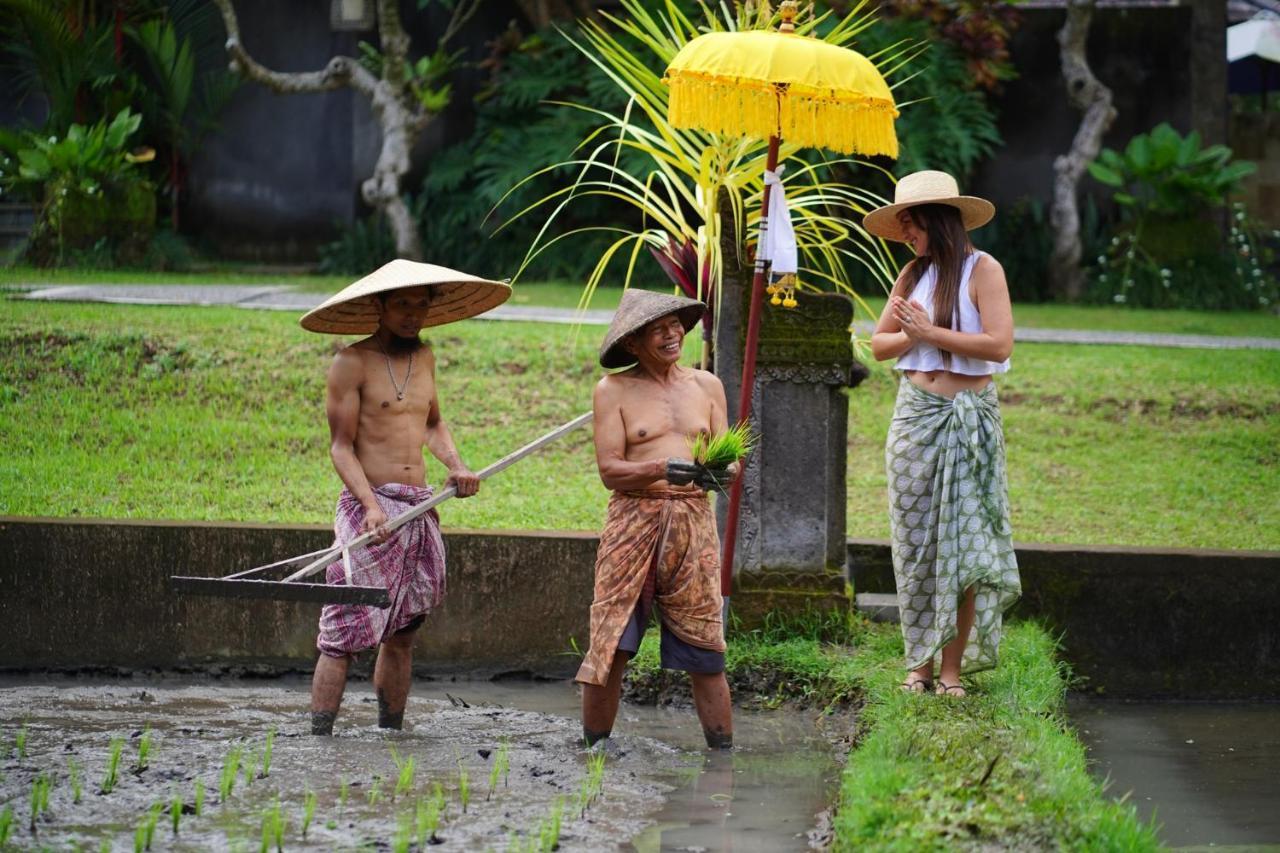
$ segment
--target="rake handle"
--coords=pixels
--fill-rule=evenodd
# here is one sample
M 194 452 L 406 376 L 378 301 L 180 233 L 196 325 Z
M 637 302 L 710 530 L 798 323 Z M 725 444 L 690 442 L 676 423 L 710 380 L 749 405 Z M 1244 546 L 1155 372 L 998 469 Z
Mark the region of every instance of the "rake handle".
M 592 412 L 586 412 L 496 461 L 476 474 L 479 479 L 484 480 L 496 474 L 551 442 L 589 422 L 593 416 Z M 344 545 L 336 545 L 310 564 L 286 578 L 282 582 L 293 582 L 317 573 L 324 568 L 345 550 L 349 552 L 365 545 L 376 537 L 377 532 L 365 532 Z M 386 523 L 384 529 L 390 532 L 417 518 L 441 503 L 455 496 L 457 489 L 453 486 L 448 486 L 424 502 L 413 507 Z

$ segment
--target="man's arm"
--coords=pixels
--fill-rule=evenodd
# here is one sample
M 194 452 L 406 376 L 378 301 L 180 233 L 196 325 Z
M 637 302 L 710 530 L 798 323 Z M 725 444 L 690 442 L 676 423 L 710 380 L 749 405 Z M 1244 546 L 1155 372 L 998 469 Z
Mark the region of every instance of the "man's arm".
M 635 462 L 625 460 L 626 436 L 618 390 L 610 377 L 606 377 L 597 384 L 593 396 L 594 440 L 598 467 L 601 479 L 606 488 L 613 490 L 645 489 L 666 478 L 667 459 L 658 459 Z
M 354 444 L 359 422 L 360 402 L 360 388 L 363 378 L 363 365 L 357 352 L 346 348 L 336 356 L 327 374 L 326 412 L 331 436 L 330 454 L 335 470 L 349 491 L 366 510 L 361 532 L 378 532 L 380 542 L 387 533 L 381 529 L 388 519 L 376 501 L 366 475 L 355 453 Z
M 480 486 L 480 480 L 463 462 L 457 451 L 450 431 L 441 414 L 435 377 L 435 361 L 433 352 L 427 350 L 425 354 L 426 366 L 432 377 L 432 397 L 426 423 L 425 440 L 428 448 L 434 457 L 446 467 L 448 474 L 445 483 L 446 487 L 451 485 L 455 487 L 457 497 L 464 498 L 476 494 Z

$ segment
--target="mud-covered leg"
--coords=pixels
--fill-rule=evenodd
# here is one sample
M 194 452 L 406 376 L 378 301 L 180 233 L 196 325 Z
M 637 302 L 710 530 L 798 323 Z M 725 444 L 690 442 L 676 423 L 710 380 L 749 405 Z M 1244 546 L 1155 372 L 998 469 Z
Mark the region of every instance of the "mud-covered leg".
M 604 686 L 583 684 L 583 735 L 586 746 L 590 747 L 598 741 L 610 735 L 619 708 L 622 682 L 626 666 L 631 656 L 627 651 L 616 651 L 606 683 Z
M 413 632 L 394 635 L 380 646 L 374 673 L 374 684 L 379 710 L 379 727 L 401 730 L 411 682 Z
M 336 657 L 321 654 L 318 659 L 313 677 L 311 705 L 311 730 L 313 735 L 331 735 L 336 718 L 344 693 L 350 658 L 346 656 Z
M 710 674 L 690 673 L 692 691 L 695 705 L 708 747 L 715 749 L 730 749 L 733 745 L 733 732 L 730 694 L 724 672 Z

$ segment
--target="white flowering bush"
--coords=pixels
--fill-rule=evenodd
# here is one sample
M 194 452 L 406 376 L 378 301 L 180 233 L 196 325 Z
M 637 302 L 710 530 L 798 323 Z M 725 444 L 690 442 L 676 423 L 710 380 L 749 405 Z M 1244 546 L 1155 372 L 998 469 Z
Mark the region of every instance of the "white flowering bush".
M 1151 307 L 1229 309 L 1274 309 L 1280 295 L 1274 265 L 1280 245 L 1280 234 L 1251 220 L 1241 204 L 1231 204 L 1230 197 L 1256 168 L 1252 163 L 1233 161 L 1231 149 L 1221 145 L 1202 147 L 1197 133 L 1181 136 L 1165 123 L 1148 133 L 1135 136 L 1121 153 L 1105 148 L 1089 169 L 1096 180 L 1115 189 L 1113 198 L 1122 212 L 1105 249 L 1096 256 L 1090 297 L 1095 301 Z

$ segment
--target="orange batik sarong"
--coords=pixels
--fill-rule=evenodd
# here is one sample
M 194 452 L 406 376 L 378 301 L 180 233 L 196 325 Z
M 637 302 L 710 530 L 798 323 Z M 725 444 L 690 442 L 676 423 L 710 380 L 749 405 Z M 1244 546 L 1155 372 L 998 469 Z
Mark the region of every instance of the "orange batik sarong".
M 619 642 L 639 604 L 645 613 L 650 605 L 656 604 L 665 630 L 692 647 L 721 653 L 725 651 L 719 571 L 719 542 L 713 513 L 706 494 L 701 491 L 656 490 L 614 493 L 610 499 L 605 527 L 602 533 L 596 560 L 594 596 L 590 616 L 590 647 L 575 679 L 586 684 L 603 685 L 607 680 Z

